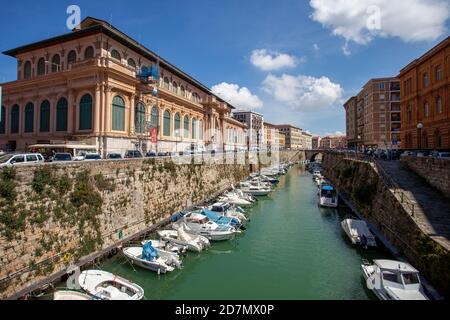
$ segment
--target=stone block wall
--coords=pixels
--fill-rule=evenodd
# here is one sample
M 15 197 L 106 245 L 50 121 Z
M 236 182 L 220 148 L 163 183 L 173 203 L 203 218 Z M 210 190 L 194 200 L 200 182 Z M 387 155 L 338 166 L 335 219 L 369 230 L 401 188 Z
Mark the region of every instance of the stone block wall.
M 401 161 L 411 170 L 424 179 L 432 186 L 442 192 L 446 197 L 450 198 L 450 159 L 444 159 L 425 157 L 403 157 Z
M 176 165 L 169 160 L 141 160 L 109 161 L 98 163 L 93 162 L 66 165 L 48 164 L 31 167 L 0 170 L 0 299 L 13 296 L 18 292 L 54 274 L 59 272 L 88 255 L 119 243 L 121 239 L 132 236 L 169 217 L 174 213 L 191 205 L 205 201 L 248 176 L 248 165 L 202 164 L 193 164 Z

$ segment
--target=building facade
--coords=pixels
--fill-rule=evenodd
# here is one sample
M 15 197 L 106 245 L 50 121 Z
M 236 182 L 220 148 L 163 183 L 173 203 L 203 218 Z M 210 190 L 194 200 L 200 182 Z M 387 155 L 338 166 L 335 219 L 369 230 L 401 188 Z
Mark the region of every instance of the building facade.
M 265 141 L 264 143 L 268 150 L 278 150 L 279 148 L 277 140 L 278 138 L 279 131 L 276 127 L 275 125 L 265 122 L 264 125 L 264 137 Z
M 344 105 L 346 113 L 346 132 L 348 143 L 348 148 L 354 149 L 357 145 L 359 141 L 358 136 L 358 119 L 357 115 L 358 107 L 358 97 L 351 97 Z
M 264 117 L 260 114 L 255 112 L 249 111 L 234 111 L 233 114 L 233 118 L 245 126 L 247 130 L 247 136 L 248 146 L 249 150 L 255 150 L 262 147 L 265 142 L 264 121 Z
M 285 146 L 286 150 L 299 150 L 303 148 L 302 141 L 302 129 L 296 127 L 291 125 L 276 125 L 279 130 L 279 131 L 285 134 Z
M 401 138 L 400 86 L 400 81 L 396 78 L 381 78 L 370 80 L 356 96 L 350 98 L 344 105 L 346 112 L 346 128 L 349 148 L 369 148 L 396 149 L 400 146 Z
M 320 149 L 327 150 L 338 150 L 347 149 L 348 145 L 347 142 L 347 138 L 344 136 L 327 136 L 320 139 Z
M 407 149 L 450 150 L 450 36 L 448 38 L 426 53 L 421 57 L 402 69 L 399 76 L 402 86 L 401 112 L 402 116 L 402 148 Z
M 233 135 L 238 137 L 246 134 L 246 127 L 232 119 L 231 112 L 235 108 L 213 94 L 207 87 L 104 21 L 88 17 L 81 23 L 80 30 L 4 52 L 17 60 L 17 80 L 3 85 L 2 118 L 0 124 L 0 149 L 23 151 L 35 144 L 69 143 L 73 142 L 96 146 L 98 152 L 104 155 L 109 152 L 124 152 L 131 149 L 151 150 L 166 152 L 212 149 L 217 150 L 228 149 L 227 145 L 245 147 L 245 139 L 235 139 L 231 144 L 227 138 L 227 127 L 236 131 Z
M 313 150 L 317 150 L 320 149 L 321 145 L 321 137 L 319 136 L 313 136 L 312 139 L 312 148 Z
M 302 131 L 302 148 L 307 150 L 311 150 L 313 149 L 313 145 L 312 140 L 313 136 L 310 134 L 304 131 Z

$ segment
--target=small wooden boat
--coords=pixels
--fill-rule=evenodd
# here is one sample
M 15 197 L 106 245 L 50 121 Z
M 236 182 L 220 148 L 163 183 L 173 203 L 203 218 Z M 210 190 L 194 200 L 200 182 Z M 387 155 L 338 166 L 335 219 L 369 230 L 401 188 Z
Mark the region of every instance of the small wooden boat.
M 82 272 L 79 277 L 79 284 L 83 290 L 98 299 L 103 300 L 142 300 L 144 297 L 144 290 L 139 285 L 132 283 L 128 280 L 105 271 L 97 270 L 88 270 Z

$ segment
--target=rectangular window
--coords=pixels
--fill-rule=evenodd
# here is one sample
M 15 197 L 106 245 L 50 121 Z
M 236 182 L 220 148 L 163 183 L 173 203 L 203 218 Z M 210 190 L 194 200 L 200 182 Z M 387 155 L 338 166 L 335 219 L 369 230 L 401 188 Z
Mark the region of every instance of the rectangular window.
M 436 72 L 435 70 L 436 76 L 436 81 L 441 81 L 443 79 L 442 70 L 440 65 L 439 64 L 436 68 Z
M 379 89 L 381 90 L 385 90 L 385 83 L 379 83 Z

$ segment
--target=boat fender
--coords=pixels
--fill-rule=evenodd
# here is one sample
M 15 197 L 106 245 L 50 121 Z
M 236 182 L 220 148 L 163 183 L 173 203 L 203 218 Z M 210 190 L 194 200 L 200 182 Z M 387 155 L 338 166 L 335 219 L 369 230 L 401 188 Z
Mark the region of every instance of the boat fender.
M 71 261 L 72 255 L 70 253 L 66 253 L 64 256 L 64 263 L 67 264 Z

